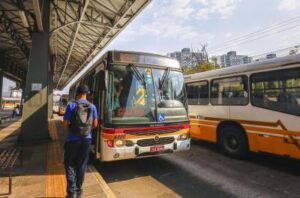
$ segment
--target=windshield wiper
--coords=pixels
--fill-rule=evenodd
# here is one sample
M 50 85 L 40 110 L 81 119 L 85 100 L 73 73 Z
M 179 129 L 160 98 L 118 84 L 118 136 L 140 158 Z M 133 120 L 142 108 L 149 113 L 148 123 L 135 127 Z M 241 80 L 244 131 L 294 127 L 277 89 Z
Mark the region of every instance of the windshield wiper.
M 147 86 L 144 75 L 142 75 L 134 64 L 129 64 L 128 66 L 130 67 L 134 75 L 137 79 L 137 80 L 141 82 L 145 88 L 145 90 Z
M 159 82 L 159 89 L 161 90 L 163 88 L 167 78 L 169 77 L 170 69 L 171 68 L 167 68 L 164 73 L 161 80 Z

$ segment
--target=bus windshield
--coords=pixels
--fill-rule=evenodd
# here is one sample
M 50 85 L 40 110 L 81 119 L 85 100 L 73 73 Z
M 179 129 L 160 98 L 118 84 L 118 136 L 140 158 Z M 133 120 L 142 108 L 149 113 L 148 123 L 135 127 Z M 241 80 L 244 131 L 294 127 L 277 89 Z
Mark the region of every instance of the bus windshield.
M 131 65 L 126 66 L 120 65 L 113 65 L 109 71 L 109 83 L 106 100 L 106 122 L 113 124 L 141 124 L 154 123 L 175 122 L 186 121 L 188 120 L 185 96 L 183 75 L 181 72 L 173 71 L 168 71 L 161 69 L 156 69 Z

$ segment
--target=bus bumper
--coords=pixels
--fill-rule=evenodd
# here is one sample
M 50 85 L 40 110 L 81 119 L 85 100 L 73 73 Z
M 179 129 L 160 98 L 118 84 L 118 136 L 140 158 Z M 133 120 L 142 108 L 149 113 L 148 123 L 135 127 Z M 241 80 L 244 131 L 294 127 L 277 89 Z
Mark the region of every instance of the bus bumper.
M 108 147 L 107 144 L 107 140 L 102 140 L 102 148 L 101 161 L 114 161 L 118 160 L 131 159 L 147 157 L 156 156 L 164 154 L 178 152 L 182 151 L 189 150 L 191 142 L 189 137 L 189 139 L 183 140 L 177 140 L 172 143 L 168 144 L 160 145 L 156 145 L 157 147 L 161 146 L 165 147 L 161 150 L 157 151 L 150 150 L 152 146 L 139 146 L 135 143 L 134 145 L 129 147 L 125 146 L 121 147 Z M 132 140 L 135 141 L 137 140 Z

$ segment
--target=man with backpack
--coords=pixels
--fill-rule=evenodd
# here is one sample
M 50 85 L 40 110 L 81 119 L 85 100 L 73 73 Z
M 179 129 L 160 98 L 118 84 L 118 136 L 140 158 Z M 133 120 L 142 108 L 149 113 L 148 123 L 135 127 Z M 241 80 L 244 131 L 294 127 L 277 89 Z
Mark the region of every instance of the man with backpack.
M 91 142 L 91 132 L 93 128 L 97 127 L 98 123 L 97 118 L 97 112 L 96 107 L 87 100 L 88 88 L 86 85 L 81 85 L 77 88 L 76 95 L 76 100 L 68 105 L 64 116 L 63 125 L 68 128 L 68 132 L 66 141 L 64 147 L 64 162 L 66 174 L 67 182 L 67 197 L 73 198 L 72 197 L 77 198 L 81 197 L 82 191 L 81 187 L 83 183 L 88 160 Z

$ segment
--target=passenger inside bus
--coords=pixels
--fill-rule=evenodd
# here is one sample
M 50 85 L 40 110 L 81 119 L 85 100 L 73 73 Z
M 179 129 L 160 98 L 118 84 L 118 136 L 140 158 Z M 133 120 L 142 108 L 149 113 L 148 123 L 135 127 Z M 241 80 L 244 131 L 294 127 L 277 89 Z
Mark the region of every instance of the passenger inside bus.
M 285 86 L 282 90 L 282 91 L 278 96 L 277 101 L 283 103 L 293 104 L 297 104 L 298 106 L 298 103 L 296 97 L 292 95 L 293 94 L 287 92 L 286 88 Z
M 132 99 L 133 95 L 132 90 L 136 90 L 135 89 L 134 83 L 132 83 L 133 79 L 133 76 L 128 66 L 126 69 L 126 74 L 124 78 L 123 79 L 119 79 L 120 84 L 122 84 L 122 89 L 119 94 L 119 106 L 123 108 L 129 106 L 130 106 L 130 102 Z

